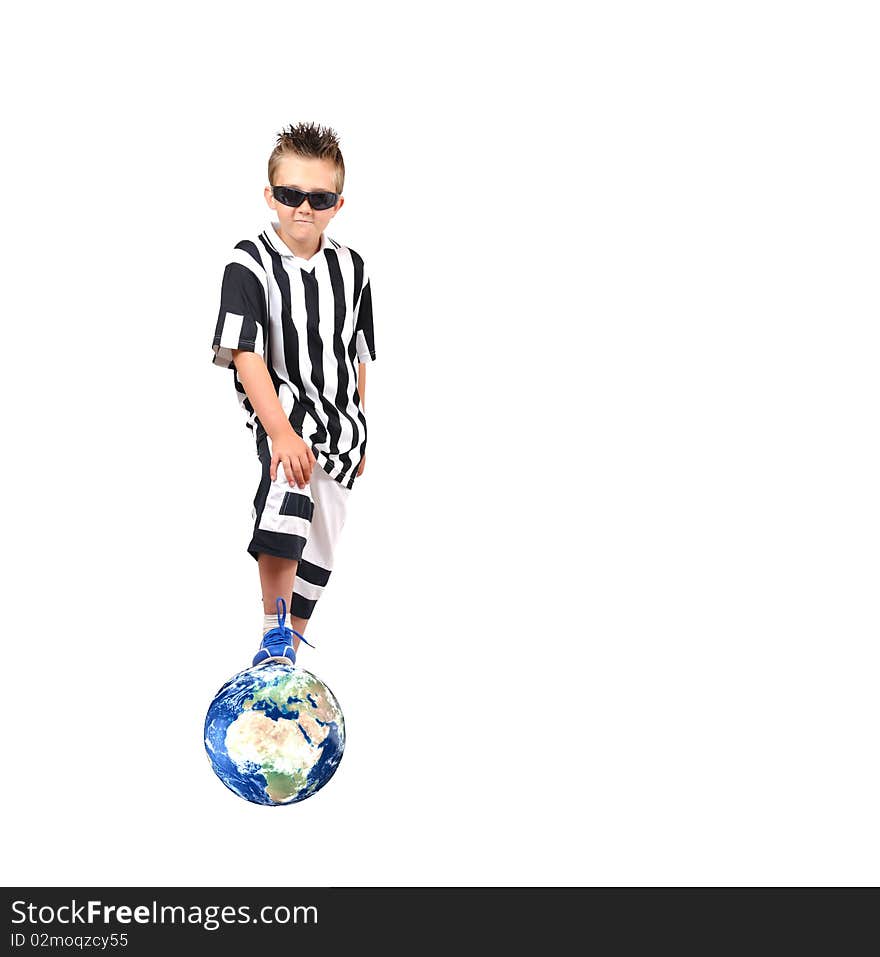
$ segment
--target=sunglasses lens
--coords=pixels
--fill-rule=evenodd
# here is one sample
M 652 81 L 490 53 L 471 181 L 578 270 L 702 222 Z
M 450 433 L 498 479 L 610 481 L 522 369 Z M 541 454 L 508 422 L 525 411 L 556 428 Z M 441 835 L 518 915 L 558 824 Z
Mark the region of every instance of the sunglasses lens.
M 330 192 L 316 192 L 309 195 L 309 202 L 313 209 L 318 210 L 324 210 L 333 207 L 337 200 L 337 194 Z
M 287 187 L 273 187 L 273 196 L 280 202 L 288 206 L 295 207 L 301 205 L 305 198 L 306 194 L 299 190 Z

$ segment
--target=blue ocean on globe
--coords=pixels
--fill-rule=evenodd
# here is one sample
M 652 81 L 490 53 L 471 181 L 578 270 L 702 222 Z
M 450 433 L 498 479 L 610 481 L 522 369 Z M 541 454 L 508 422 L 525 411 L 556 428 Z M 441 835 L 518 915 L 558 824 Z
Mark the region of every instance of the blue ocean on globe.
M 340 706 L 329 688 L 310 672 L 276 660 L 271 660 L 236 674 L 216 694 L 207 712 L 204 733 L 205 747 L 215 773 L 228 788 L 247 801 L 264 805 L 292 804 L 310 797 L 329 781 L 341 761 L 345 741 L 344 720 Z

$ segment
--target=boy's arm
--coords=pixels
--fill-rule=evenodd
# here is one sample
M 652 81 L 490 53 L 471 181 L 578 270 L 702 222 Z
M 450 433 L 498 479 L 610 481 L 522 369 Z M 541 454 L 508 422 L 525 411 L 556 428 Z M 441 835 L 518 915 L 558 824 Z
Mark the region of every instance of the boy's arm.
M 262 356 L 255 352 L 234 349 L 231 354 L 240 380 L 260 422 L 274 443 L 280 435 L 293 430 L 281 404 Z

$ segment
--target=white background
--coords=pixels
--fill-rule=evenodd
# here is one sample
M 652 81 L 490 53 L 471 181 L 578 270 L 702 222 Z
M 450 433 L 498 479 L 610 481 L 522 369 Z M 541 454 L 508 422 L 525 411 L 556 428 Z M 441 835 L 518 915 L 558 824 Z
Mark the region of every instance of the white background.
M 877 31 L 869 3 L 446 3 L 440 7 L 340 2 L 306 9 L 292 4 L 51 4 L 10 14 L 3 41 L 4 473 L 3 881 L 8 885 L 335 885 L 876 884 L 880 878 L 878 739 L 878 234 Z M 367 371 L 367 470 L 357 482 L 333 577 L 312 621 L 301 663 L 326 681 L 343 704 L 349 740 L 338 773 L 317 796 L 289 808 L 249 806 L 216 780 L 202 746 L 203 715 L 220 684 L 248 663 L 259 640 L 261 606 L 256 564 L 246 552 L 258 467 L 229 376 L 210 363 L 223 265 L 234 244 L 265 225 L 266 163 L 279 129 L 305 119 L 338 131 L 347 168 L 345 205 L 327 232 L 370 262 L 378 359 Z

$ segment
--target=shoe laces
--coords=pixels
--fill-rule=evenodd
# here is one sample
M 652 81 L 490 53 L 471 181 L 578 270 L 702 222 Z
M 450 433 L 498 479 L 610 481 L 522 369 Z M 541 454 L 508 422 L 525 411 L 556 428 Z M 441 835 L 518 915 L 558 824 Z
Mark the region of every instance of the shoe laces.
M 276 601 L 276 606 L 278 618 L 278 626 L 271 629 L 264 635 L 263 644 L 265 646 L 267 642 L 271 644 L 277 642 L 287 644 L 291 644 L 290 635 L 297 635 L 301 641 L 314 648 L 315 646 L 310 642 L 300 633 L 289 627 L 284 624 L 286 617 L 286 603 L 282 597 L 278 597 Z

